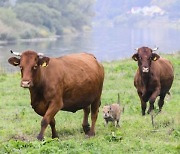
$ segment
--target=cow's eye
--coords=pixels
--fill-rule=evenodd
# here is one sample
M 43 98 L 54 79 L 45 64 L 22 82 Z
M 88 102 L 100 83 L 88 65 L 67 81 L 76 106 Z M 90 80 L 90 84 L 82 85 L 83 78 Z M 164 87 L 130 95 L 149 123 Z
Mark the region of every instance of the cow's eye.
M 20 69 L 23 70 L 23 68 L 24 67 L 20 66 Z

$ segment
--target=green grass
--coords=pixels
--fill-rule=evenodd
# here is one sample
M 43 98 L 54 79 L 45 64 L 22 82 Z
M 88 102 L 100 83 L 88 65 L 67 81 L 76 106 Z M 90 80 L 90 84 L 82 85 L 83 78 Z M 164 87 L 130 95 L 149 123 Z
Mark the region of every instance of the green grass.
M 86 139 L 81 126 L 83 114 L 82 109 L 76 113 L 72 113 L 60 111 L 56 116 L 56 127 L 59 135 L 59 139 L 51 139 L 51 132 L 50 127 L 47 128 L 45 134 L 45 140 L 41 142 L 37 141 L 36 137 L 40 130 L 40 125 L 41 117 L 34 112 L 30 105 L 30 100 L 29 91 L 24 89 L 19 86 L 20 82 L 20 74 L 0 74 L 0 149 L 0 153 L 44 153 L 69 153 L 80 154 L 84 153 L 88 154 L 95 153 L 110 154 L 108 153 L 118 154 L 135 153 L 142 154 L 151 153 L 156 154 L 175 153 L 180 153 L 180 74 L 180 55 L 165 55 L 163 56 L 172 61 L 175 69 L 175 79 L 171 91 L 171 96 L 167 96 L 162 112 L 162 113 L 155 117 L 155 121 L 154 128 L 151 123 L 151 119 L 150 115 L 143 116 L 142 118 L 139 98 L 133 85 L 133 79 L 137 66 L 136 62 L 128 59 L 120 61 L 116 61 L 108 63 L 103 63 L 105 70 L 105 78 L 102 96 L 102 103 L 96 125 L 96 136 L 92 138 Z M 120 123 L 122 127 L 116 128 L 110 124 L 105 128 L 102 116 L 102 108 L 105 104 L 109 104 L 117 101 L 117 94 L 120 93 L 120 100 L 122 105 L 126 107 Z M 156 109 L 157 107 L 157 103 L 155 103 Z

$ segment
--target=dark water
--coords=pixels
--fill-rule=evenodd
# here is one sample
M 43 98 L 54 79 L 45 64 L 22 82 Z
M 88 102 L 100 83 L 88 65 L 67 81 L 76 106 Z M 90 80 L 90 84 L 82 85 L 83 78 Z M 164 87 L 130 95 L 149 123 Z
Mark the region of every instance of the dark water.
M 162 28 L 164 27 L 159 28 L 143 29 L 136 29 L 120 27 L 106 28 L 100 27 L 93 30 L 93 31 L 75 36 L 67 36 L 61 37 L 55 41 L 49 41 L 49 40 L 37 42 L 23 42 L 15 44 L 0 44 L 0 66 L 4 68 L 5 70 L 9 71 L 13 71 L 14 68 L 7 63 L 8 58 L 13 55 L 9 54 L 10 49 L 17 52 L 21 52 L 27 50 L 32 50 L 43 53 L 48 56 L 55 57 L 71 53 L 76 53 L 85 51 L 86 52 L 92 53 L 96 56 L 99 61 L 108 61 L 117 60 L 125 58 L 130 58 L 135 51 L 133 49 L 143 46 L 148 46 L 153 48 L 157 46 L 160 50 L 157 52 L 164 53 L 174 53 L 180 50 L 180 30 L 168 29 Z

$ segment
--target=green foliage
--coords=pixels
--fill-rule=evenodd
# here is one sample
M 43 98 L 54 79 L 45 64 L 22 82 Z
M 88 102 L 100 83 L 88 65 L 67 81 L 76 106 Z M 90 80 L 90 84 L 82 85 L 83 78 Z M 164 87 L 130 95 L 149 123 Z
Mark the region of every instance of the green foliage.
M 15 7 L 15 11 L 17 15 L 17 18 L 21 20 L 22 21 L 29 23 L 36 26 L 44 27 L 48 28 L 51 32 L 55 32 L 56 34 L 56 28 L 55 30 L 56 25 L 61 25 L 61 13 L 44 5 L 36 3 L 24 3 L 20 5 L 18 5 Z
M 0 15 L 1 13 L 0 20 L 0 30 L 1 28 L 0 35 L 0 40 L 4 40 L 11 41 L 16 40 L 17 36 L 17 34 L 18 33 L 14 32 L 13 28 L 14 24 L 17 20 L 16 21 L 16 16 L 14 12 L 13 13 L 12 9 L 10 9 L 0 8 Z
M 26 1 L 23 0 L 19 1 L 18 0 L 18 4 L 15 8 L 18 18 L 26 22 L 31 23 L 31 24 L 40 26 L 42 25 L 46 27 L 51 31 L 55 31 L 56 34 L 62 34 L 64 28 L 70 28 L 74 27 L 77 30 L 82 30 L 84 25 L 85 26 L 90 25 L 90 21 L 92 17 L 93 13 L 92 11 L 92 7 L 94 0 L 85 0 L 74 1 L 76 0 L 68 1 L 60 0 L 52 1 L 48 0 L 38 1 L 30 0 Z
M 49 31 L 45 29 L 39 28 L 27 23 L 19 21 L 16 17 L 15 11 L 14 13 L 12 9 L 10 9 L 0 8 L 0 15 L 1 13 L 0 20 L 0 29 L 1 27 L 0 36 L 0 40 L 3 41 L 15 41 L 15 40 L 20 38 L 23 39 L 35 38 L 42 37 L 46 37 L 50 35 Z
M 73 34 L 85 30 L 90 29 L 91 25 L 91 20 L 93 16 L 93 12 L 92 7 L 94 3 L 94 0 L 80 0 L 78 1 L 74 0 L 70 1 L 58 0 L 50 1 L 52 0 L 39 0 L 41 1 L 29 0 L 26 1 L 22 0 L 18 0 L 13 6 L 8 2 L 3 1 L 2 3 L 0 2 L 0 9 L 0 26 L 1 30 L 0 35 L 0 40 L 5 41 L 13 41 L 17 39 L 26 39 L 46 37 L 53 35 Z M 4 7 L 8 5 L 10 7 Z
M 40 122 L 42 118 L 37 115 L 30 106 L 30 99 L 28 90 L 25 90 L 19 86 L 20 80 L 20 73 L 10 74 L 0 74 L 0 143 L 0 153 L 62 153 L 72 153 L 77 154 L 88 153 L 119 153 L 167 153 L 179 154 L 180 149 L 180 145 L 179 141 L 180 137 L 180 123 L 179 119 L 180 115 L 179 111 L 180 99 L 179 89 L 180 85 L 180 77 L 179 70 L 180 68 L 179 55 L 162 55 L 173 62 L 175 73 L 175 79 L 171 91 L 171 96 L 166 97 L 164 106 L 161 113 L 154 117 L 154 126 L 152 126 L 151 115 L 141 116 L 140 101 L 133 85 L 133 77 L 137 68 L 137 63 L 131 60 L 126 60 L 103 63 L 105 70 L 105 78 L 102 96 L 102 101 L 96 125 L 96 136 L 92 138 L 85 138 L 81 125 L 83 117 L 83 112 L 79 110 L 76 114 L 60 111 L 56 116 L 56 128 L 60 139 L 51 139 L 51 131 L 49 126 L 45 133 L 45 140 L 41 142 L 35 138 L 40 130 Z M 104 125 L 104 120 L 102 117 L 102 107 L 106 104 L 110 104 L 117 101 L 117 94 L 120 93 L 120 99 L 121 105 L 125 107 L 125 110 L 121 117 L 119 128 L 115 128 L 110 122 L 106 128 Z M 154 106 L 157 108 L 157 101 Z
M 0 7 L 9 7 L 11 5 L 10 0 L 0 0 Z

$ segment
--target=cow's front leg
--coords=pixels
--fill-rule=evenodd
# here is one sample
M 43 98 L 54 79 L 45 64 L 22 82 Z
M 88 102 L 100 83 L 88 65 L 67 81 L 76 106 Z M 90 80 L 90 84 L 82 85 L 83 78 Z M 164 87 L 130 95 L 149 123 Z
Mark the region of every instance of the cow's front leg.
M 145 101 L 144 101 L 142 97 L 142 93 L 140 92 L 138 92 L 139 97 L 141 102 L 141 108 L 143 117 L 145 115 L 146 107 L 147 106 Z
M 150 105 L 147 113 L 149 114 L 154 108 L 154 103 L 157 97 L 159 96 L 160 92 L 160 88 L 156 88 L 156 89 L 152 94 L 149 100 L 149 103 Z
M 61 105 L 58 104 L 60 103 L 54 103 L 56 102 L 52 101 L 49 106 L 41 122 L 41 130 L 38 136 L 37 137 L 38 140 L 42 140 L 44 137 L 44 133 L 46 128 L 50 122 L 52 122 L 53 119 L 57 112 L 61 109 Z M 54 129 L 55 127 L 55 122 L 54 124 Z M 54 135 L 53 133 L 52 135 Z

